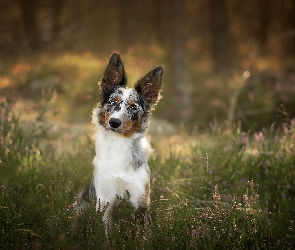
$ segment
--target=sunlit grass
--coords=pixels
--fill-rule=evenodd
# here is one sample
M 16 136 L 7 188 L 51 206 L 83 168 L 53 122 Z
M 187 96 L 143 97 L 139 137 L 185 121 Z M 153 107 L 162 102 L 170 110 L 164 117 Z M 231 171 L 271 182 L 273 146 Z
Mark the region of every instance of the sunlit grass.
M 24 130 L 10 105 L 2 98 L 0 108 L 0 178 L 1 182 L 0 199 L 0 233 L 1 249 L 48 249 L 52 248 L 63 249 L 196 249 L 293 249 L 295 241 L 294 220 L 295 165 L 294 154 L 295 124 L 294 120 L 278 129 L 265 129 L 254 134 L 244 132 L 237 126 L 229 127 L 222 124 L 212 124 L 207 131 L 197 132 L 192 136 L 184 133 L 172 138 L 160 137 L 152 139 L 155 150 L 150 160 L 151 175 L 151 213 L 152 221 L 142 226 L 130 224 L 122 230 L 117 223 L 113 225 L 111 236 L 107 240 L 99 215 L 90 209 L 77 218 L 68 207 L 74 201 L 76 193 L 85 185 L 92 175 L 92 160 L 94 156 L 94 145 L 90 138 L 76 138 L 70 133 L 55 131 L 52 138 L 52 127 L 47 127 L 47 120 L 41 119 L 36 123 L 32 123 L 31 130 Z M 70 152 L 62 147 L 56 147 L 57 142 L 62 142 L 75 148 Z

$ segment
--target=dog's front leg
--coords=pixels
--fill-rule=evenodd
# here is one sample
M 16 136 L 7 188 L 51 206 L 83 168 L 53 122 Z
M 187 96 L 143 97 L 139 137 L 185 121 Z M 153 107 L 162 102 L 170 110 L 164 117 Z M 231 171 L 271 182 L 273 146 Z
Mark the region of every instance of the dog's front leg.
M 138 222 L 143 225 L 146 221 L 150 222 L 151 220 L 151 218 L 149 214 L 150 200 L 150 184 L 149 180 L 148 180 L 145 185 L 145 192 L 133 203 L 135 207 L 135 214 L 136 218 L 140 221 Z

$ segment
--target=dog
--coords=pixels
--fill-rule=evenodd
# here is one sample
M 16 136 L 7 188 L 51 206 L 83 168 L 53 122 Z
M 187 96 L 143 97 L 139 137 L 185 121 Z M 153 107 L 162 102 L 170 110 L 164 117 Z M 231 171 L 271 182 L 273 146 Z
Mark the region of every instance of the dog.
M 87 207 L 95 203 L 96 210 L 103 213 L 102 219 L 106 226 L 111 221 L 110 214 L 111 210 L 118 204 L 118 197 L 124 199 L 128 199 L 135 211 L 135 214 L 139 214 L 142 222 L 144 217 L 150 206 L 150 170 L 148 164 L 148 159 L 151 152 L 151 148 L 146 136 L 149 123 L 149 118 L 155 106 L 161 98 L 160 94 L 164 69 L 163 66 L 158 66 L 146 74 L 146 75 L 136 82 L 133 89 L 126 87 L 127 81 L 123 63 L 119 53 L 114 52 L 110 58 L 102 79 L 99 85 L 100 89 L 100 95 L 98 104 L 94 107 L 92 115 L 92 123 L 96 125 L 96 132 L 94 136 L 95 142 L 95 156 L 93 160 L 94 169 L 92 180 L 78 196 L 78 200 L 74 204 L 75 211 L 79 214 Z

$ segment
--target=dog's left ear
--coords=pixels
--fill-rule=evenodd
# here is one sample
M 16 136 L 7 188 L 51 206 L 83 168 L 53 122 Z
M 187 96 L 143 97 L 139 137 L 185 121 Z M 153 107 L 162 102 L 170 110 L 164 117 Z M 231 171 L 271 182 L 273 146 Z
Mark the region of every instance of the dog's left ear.
M 164 66 L 157 66 L 157 67 L 149 72 L 134 85 L 135 90 L 139 93 L 147 105 L 150 107 L 156 103 L 160 98 L 160 92 L 162 84 L 162 79 L 164 70 Z
M 104 102 L 112 92 L 117 86 L 120 86 L 125 87 L 127 83 L 127 80 L 125 72 L 123 63 L 119 53 L 115 52 L 114 51 L 109 60 L 109 62 L 105 70 L 104 75 L 101 81 L 100 86 L 102 91 Z

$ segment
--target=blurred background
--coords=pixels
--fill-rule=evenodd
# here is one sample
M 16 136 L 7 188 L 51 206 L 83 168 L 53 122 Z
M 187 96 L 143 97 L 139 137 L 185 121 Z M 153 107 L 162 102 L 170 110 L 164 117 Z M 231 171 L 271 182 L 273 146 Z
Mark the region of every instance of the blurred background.
M 48 113 L 60 122 L 75 123 L 90 123 L 91 111 L 97 99 L 98 92 L 97 83 L 101 78 L 109 57 L 114 50 L 121 54 L 131 87 L 142 76 L 157 65 L 163 64 L 165 68 L 163 98 L 153 115 L 179 127 L 185 127 L 189 132 L 205 128 L 212 122 L 240 123 L 244 130 L 258 130 L 263 127 L 289 121 L 295 114 L 295 0 L 247 0 L 106 0 L 91 0 L 87 1 L 71 0 L 0 0 L 0 96 L 9 100 L 19 114 L 27 119 L 39 117 Z

